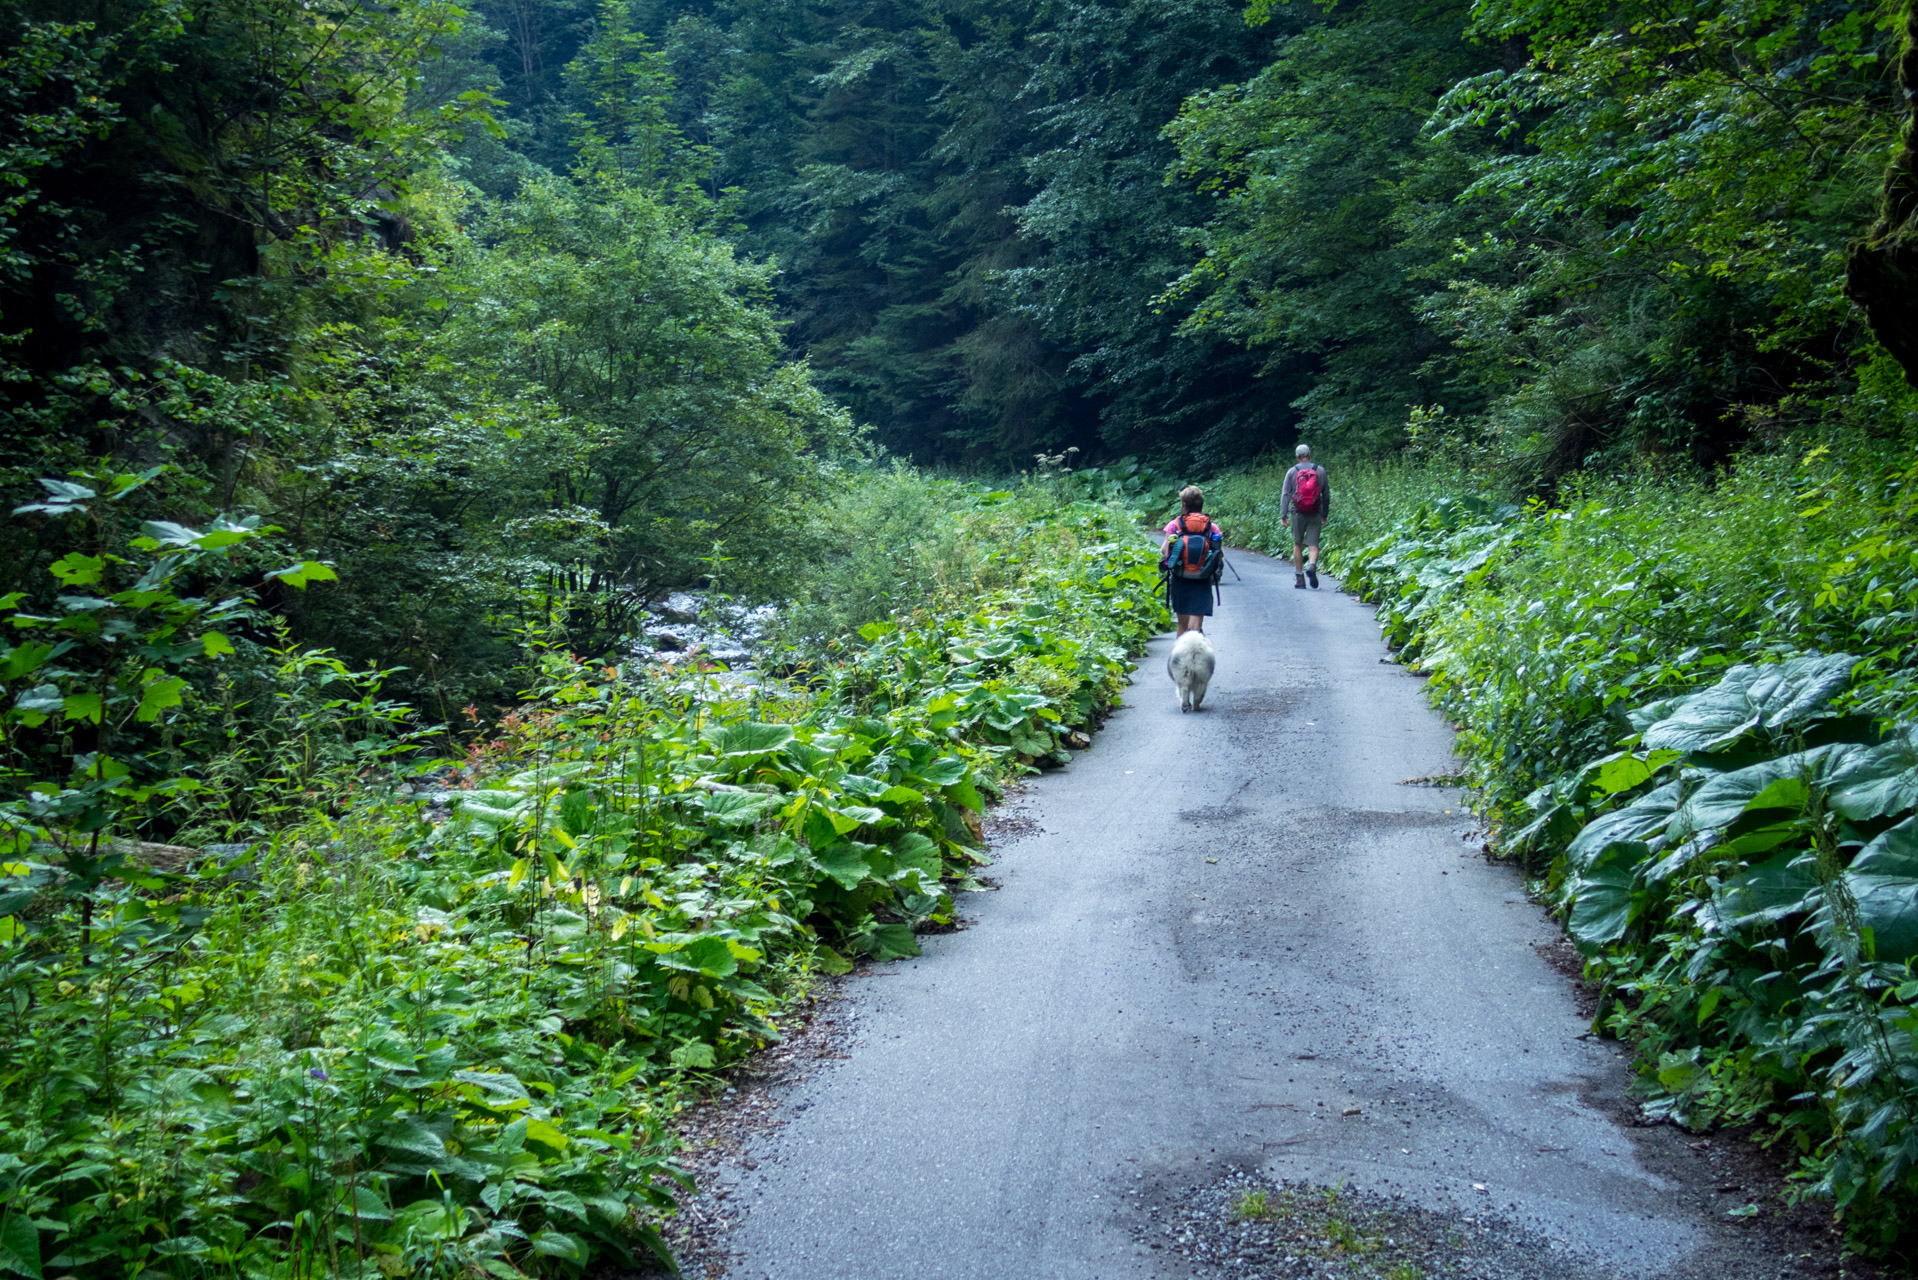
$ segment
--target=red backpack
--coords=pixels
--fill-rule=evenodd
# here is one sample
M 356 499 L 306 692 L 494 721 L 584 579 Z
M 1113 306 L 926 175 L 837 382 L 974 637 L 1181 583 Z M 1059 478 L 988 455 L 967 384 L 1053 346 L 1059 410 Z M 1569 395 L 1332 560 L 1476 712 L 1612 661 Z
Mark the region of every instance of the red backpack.
M 1180 516 L 1169 553 L 1168 566 L 1173 576 L 1192 581 L 1213 581 L 1220 575 L 1223 561 L 1222 540 L 1216 536 L 1215 527 L 1209 516 L 1196 512 Z
M 1302 514 L 1318 514 L 1322 496 L 1321 475 L 1316 464 L 1296 472 L 1294 506 Z

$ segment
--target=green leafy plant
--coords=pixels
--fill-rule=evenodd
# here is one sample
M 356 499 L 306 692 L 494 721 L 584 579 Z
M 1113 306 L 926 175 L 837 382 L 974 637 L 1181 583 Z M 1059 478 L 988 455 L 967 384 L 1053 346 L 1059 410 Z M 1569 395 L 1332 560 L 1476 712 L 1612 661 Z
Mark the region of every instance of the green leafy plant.
M 671 1116 L 686 1093 L 777 1037 L 786 1003 L 819 971 L 917 953 L 916 930 L 952 921 L 952 895 L 982 862 L 980 812 L 1008 778 L 1052 762 L 1115 701 L 1131 655 L 1162 625 L 1152 550 L 1117 507 L 976 490 L 948 519 L 990 521 L 989 554 L 1004 556 L 1002 585 L 951 611 L 895 615 L 806 667 L 801 681 L 743 683 L 718 670 L 585 661 L 557 646 L 542 649 L 530 698 L 455 762 L 414 774 L 401 794 L 369 780 L 260 824 L 246 845 L 200 850 L 191 865 L 158 873 L 129 860 L 96 883 L 84 918 L 64 864 L 30 846 L 0 866 L 0 1006 L 14 1031 L 1 1046 L 0 1265 L 24 1276 L 199 1275 L 212 1268 L 283 1277 L 353 1273 L 568 1275 L 666 1253 L 657 1229 L 684 1177 L 672 1164 Z M 290 704 L 287 744 L 336 732 L 328 701 L 362 707 L 361 686 L 339 660 L 287 654 L 274 671 Z
M 18 857 L 44 846 L 60 866 L 60 881 L 81 901 L 80 946 L 90 946 L 94 895 L 126 860 L 126 847 L 112 832 L 129 814 L 200 785 L 169 768 L 165 731 L 198 676 L 236 651 L 230 633 L 254 623 L 253 592 L 234 582 L 237 553 L 274 532 L 254 518 L 218 519 L 204 531 L 164 522 L 145 522 L 134 537 L 118 516 L 119 504 L 161 473 L 158 469 L 136 475 L 121 473 L 42 482 L 47 496 L 14 512 L 42 516 L 73 526 L 82 545 L 48 567 L 57 585 L 51 592 L 17 592 L 1 600 L 14 638 L 0 641 L 0 676 L 9 705 L 0 713 L 0 819 L 7 851 Z M 325 565 L 304 561 L 262 574 L 294 587 L 335 576 Z

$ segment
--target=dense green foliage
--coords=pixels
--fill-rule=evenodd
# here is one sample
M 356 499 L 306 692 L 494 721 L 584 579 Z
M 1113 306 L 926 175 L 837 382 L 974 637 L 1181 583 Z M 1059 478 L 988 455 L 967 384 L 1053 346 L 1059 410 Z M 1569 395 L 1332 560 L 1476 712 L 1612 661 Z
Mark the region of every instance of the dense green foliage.
M 1524 483 L 1546 482 L 1595 461 L 1651 452 L 1681 469 L 1817 419 L 1852 390 L 1873 343 L 1844 294 L 1846 245 L 1868 227 L 1899 123 L 1887 74 L 1897 35 L 1897 6 L 1705 3 L 1686 10 L 1493 1 L 1433 6 L 1382 0 L 1323 7 L 1215 4 L 827 4 L 803 9 L 656 0 L 619 10 L 657 49 L 647 93 L 708 190 L 733 192 L 724 203 L 740 243 L 781 263 L 776 295 L 817 375 L 889 448 L 921 458 L 1024 462 L 1037 449 L 1136 452 L 1216 466 L 1310 434 L 1352 449 L 1397 446 L 1413 408 L 1450 435 L 1494 445 Z M 509 135 L 539 133 L 542 163 L 559 164 L 562 116 L 579 109 L 584 81 L 555 74 L 595 25 L 581 0 L 480 8 L 504 38 L 477 51 L 471 76 L 508 98 Z M 519 171 L 475 158 L 467 171 L 506 189 Z
M 1850 246 L 1847 262 L 1846 294 L 1864 310 L 1876 338 L 1908 372 L 1918 371 L 1918 7 L 1906 5 L 1903 17 L 1902 49 L 1896 55 L 1894 82 L 1905 104 L 1901 145 L 1886 171 L 1877 216 L 1867 233 Z
M 1405 659 L 1430 676 L 1431 699 L 1461 730 L 1460 745 L 1505 854 L 1521 858 L 1564 917 L 1607 997 L 1597 1025 L 1637 1044 L 1648 1109 L 1693 1125 L 1756 1122 L 1796 1147 L 1806 1192 L 1830 1195 L 1862 1244 L 1882 1245 L 1900 1236 L 1918 1205 L 1918 1136 L 1909 1123 L 1918 1099 L 1918 868 L 1910 843 L 1918 797 L 1912 742 L 1918 699 L 1910 658 L 1918 633 L 1918 559 L 1910 534 L 1914 472 L 1904 449 L 1860 445 L 1751 459 L 1716 485 L 1648 480 L 1568 485 L 1562 506 L 1500 504 L 1485 478 L 1440 462 L 1354 474 L 1328 538 L 1329 562 L 1378 607 L 1383 633 Z M 1281 544 L 1272 501 L 1275 474 L 1243 473 L 1218 486 L 1220 519 L 1255 544 Z M 1883 412 L 1918 426 L 1918 399 L 1889 378 Z
M 80 878 L 68 824 L 53 815 L 7 858 L 0 887 L 1 1080 L 0 1269 L 29 1276 L 355 1274 L 567 1274 L 659 1244 L 653 1225 L 673 1190 L 668 1119 L 681 1075 L 726 1064 L 775 1036 L 780 1007 L 819 965 L 842 971 L 848 954 L 913 955 L 915 926 L 951 922 L 950 890 L 979 859 L 978 811 L 1007 778 L 1058 756 L 1117 700 L 1132 652 L 1165 623 L 1152 553 L 1120 509 L 1035 490 L 944 489 L 939 518 L 995 562 L 994 585 L 871 624 L 805 684 L 742 686 L 708 670 L 587 665 L 558 649 L 545 652 L 535 701 L 448 773 L 416 776 L 412 795 L 334 793 L 336 812 L 188 860 L 177 850 L 122 842 L 111 849 L 114 877 Z
M 1547 483 L 1591 463 L 1653 453 L 1680 471 L 1817 420 L 1851 392 L 1874 344 L 1844 294 L 1846 245 L 1868 226 L 1900 122 L 1887 73 L 1898 35 L 1897 6 L 1705 3 L 1685 9 L 1530 3 L 1253 5 L 1250 26 L 1230 7 L 1199 3 L 997 6 L 950 3 L 827 5 L 801 11 L 657 1 L 632 19 L 658 37 L 674 126 L 711 161 L 710 185 L 735 188 L 741 242 L 781 261 L 780 301 L 821 377 L 890 448 L 922 458 L 1009 459 L 1068 444 L 1216 464 L 1288 443 L 1301 431 L 1353 449 L 1397 446 L 1413 408 L 1437 431 L 1493 446 L 1524 484 Z
M 1252 382 L 1257 362 L 1222 338 L 1183 339 L 1151 300 L 1185 264 L 1180 229 L 1204 217 L 1202 200 L 1161 180 L 1175 153 L 1158 134 L 1185 94 L 1253 71 L 1268 39 L 1247 29 L 1234 0 L 1043 6 L 982 3 L 832 3 L 792 8 L 655 1 L 644 20 L 679 78 L 672 118 L 714 156 L 716 185 L 737 187 L 741 243 L 782 263 L 780 293 L 796 348 L 887 448 L 925 460 L 1029 461 L 1035 451 L 1073 446 L 1113 453 L 1160 449 L 1170 436 L 1230 457 L 1263 447 L 1282 423 Z
M 1842 294 L 1844 244 L 1864 228 L 1895 126 L 1885 75 L 1895 10 L 1888 7 L 1551 5 L 1484 1 L 1467 10 L 1371 4 L 1336 10 L 1247 85 L 1193 98 L 1176 124 L 1186 171 L 1220 191 L 1224 210 L 1205 231 L 1205 258 L 1181 288 L 1204 298 L 1188 324 L 1238 333 L 1286 362 L 1302 347 L 1322 354 L 1303 425 L 1311 434 L 1376 445 L 1403 439 L 1408 406 L 1427 410 L 1427 429 L 1488 447 L 1528 483 L 1628 457 L 1711 462 L 1751 435 L 1772 436 L 1827 414 L 1873 348 Z
M 449 6 L 322 10 L 215 4 L 200 10 L 138 7 L 69 24 L 17 7 L 7 11 L 36 70 L 9 82 L 34 139 L 7 152 L 9 270 L 1 289 L 7 460 L 0 493 L 13 507 L 39 493 L 38 480 L 109 460 L 127 471 L 163 465 L 162 477 L 122 505 L 131 516 L 203 525 L 245 513 L 283 531 L 301 557 L 334 565 L 344 589 L 296 600 L 274 587 L 261 596 L 303 639 L 402 671 L 395 686 L 449 719 L 463 703 L 506 701 L 521 629 L 558 614 L 585 648 L 615 644 L 648 593 L 697 577 L 715 555 L 744 553 L 762 569 L 795 511 L 822 491 L 828 469 L 856 447 L 852 424 L 787 357 L 771 311 L 768 268 L 742 260 L 712 229 L 716 207 L 676 175 L 696 163 L 667 124 L 629 105 L 653 67 L 646 50 L 610 23 L 582 48 L 576 158 L 563 176 L 531 168 L 498 200 L 460 186 L 448 148 L 488 133 L 487 96 L 452 73 L 471 19 Z M 49 608 L 47 566 L 72 549 L 57 520 L 9 523 L 6 586 Z

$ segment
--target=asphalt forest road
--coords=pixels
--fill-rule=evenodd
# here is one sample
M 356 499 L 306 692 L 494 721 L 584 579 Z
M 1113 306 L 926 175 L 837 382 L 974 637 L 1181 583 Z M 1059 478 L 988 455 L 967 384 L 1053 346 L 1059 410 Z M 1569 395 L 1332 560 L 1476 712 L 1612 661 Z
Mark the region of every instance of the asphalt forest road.
M 1456 791 L 1408 782 L 1453 771 L 1452 733 L 1421 699 L 1419 679 L 1385 658 L 1371 610 L 1335 589 L 1294 591 L 1289 566 L 1243 552 L 1209 632 L 1219 665 L 1202 713 L 1181 715 L 1156 642 L 1120 711 L 1070 766 L 1032 781 L 1016 806 L 1032 826 L 995 849 L 997 889 L 964 900 L 969 929 L 924 939 L 924 955 L 850 981 L 857 1045 L 786 1093 L 786 1126 L 759 1142 L 754 1169 L 732 1190 L 734 1277 L 749 1280 L 1116 1280 L 1180 1274 L 1132 1235 L 1146 1200 L 1213 1180 L 1225 1167 L 1397 1193 L 1433 1209 L 1497 1210 L 1616 1276 L 1663 1276 L 1706 1260 L 1722 1230 L 1681 1202 L 1653 1144 L 1679 1145 L 1682 1133 L 1629 1128 L 1618 1049 L 1587 1037 L 1571 984 L 1538 953 L 1558 934 L 1509 869 L 1485 862 Z

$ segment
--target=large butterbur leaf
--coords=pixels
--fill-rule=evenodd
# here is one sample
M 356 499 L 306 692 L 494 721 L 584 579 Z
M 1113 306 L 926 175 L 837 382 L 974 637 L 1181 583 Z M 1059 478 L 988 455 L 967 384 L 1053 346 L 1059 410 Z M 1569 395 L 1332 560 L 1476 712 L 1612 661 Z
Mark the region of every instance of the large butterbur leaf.
M 759 819 L 775 798 L 766 794 L 734 791 L 722 791 L 706 795 L 703 802 L 705 813 L 710 820 L 726 825 L 747 825 Z
M 747 757 L 769 754 L 780 749 L 795 739 L 792 726 L 743 721 L 726 726 L 711 736 L 710 741 L 716 753 L 726 757 Z
M 1749 811 L 1774 809 L 1782 812 L 1802 808 L 1811 787 L 1829 788 L 1863 748 L 1848 744 L 1830 744 L 1764 761 L 1738 770 L 1709 777 L 1676 812 L 1667 831 L 1670 838 L 1679 839 L 1724 828 Z
M 918 833 L 911 833 L 899 838 L 893 845 L 893 855 L 900 871 L 918 870 L 928 883 L 937 882 L 942 870 L 942 859 L 937 846 L 930 838 Z
M 1897 963 L 1918 958 L 1918 876 L 1847 875 L 1847 881 L 1856 902 L 1861 927 L 1871 930 L 1875 959 Z
M 697 967 L 703 974 L 713 977 L 724 977 L 737 972 L 738 960 L 724 938 L 711 935 L 704 935 L 694 939 L 684 947 L 680 953 L 685 962 Z
M 1009 733 L 1023 725 L 1028 717 L 1019 709 L 1000 706 L 993 706 L 986 712 L 985 721 L 991 727 L 1000 731 Z
M 1712 906 L 1719 928 L 1727 932 L 1738 932 L 1776 923 L 1790 916 L 1811 911 L 1818 906 L 1822 895 L 1808 855 L 1793 852 L 1782 854 L 1725 879 L 1714 895 Z
M 1642 744 L 1646 749 L 1668 749 L 1686 752 L 1726 750 L 1754 732 L 1782 733 L 1832 715 L 1831 701 L 1849 685 L 1856 657 L 1812 654 L 1777 664 L 1733 666 L 1714 686 L 1666 705 L 1664 716 L 1644 729 Z
M 909 925 L 895 923 L 882 925 L 872 930 L 869 936 L 872 956 L 880 961 L 913 957 L 920 954 L 920 949 Z
M 967 775 L 967 764 L 961 757 L 947 756 L 930 762 L 916 771 L 918 779 L 932 786 L 947 786 L 958 782 Z
M 1686 699 L 1683 695 L 1658 700 L 1633 709 L 1627 713 L 1627 719 L 1634 730 L 1642 735 L 1655 724 L 1659 723 L 1671 715 Z
M 1918 808 L 1918 725 L 1908 726 L 1876 746 L 1859 751 L 1835 780 L 1830 802 L 1831 808 L 1842 816 L 1859 821 L 1905 813 Z
M 839 779 L 839 787 L 849 795 L 865 799 L 878 799 L 886 791 L 888 784 L 881 780 L 860 774 L 848 772 Z
M 475 801 L 463 799 L 457 802 L 454 812 L 456 818 L 493 831 L 512 826 L 521 816 L 520 810 L 498 808 Z
M 1634 867 L 1622 858 L 1580 874 L 1571 890 L 1571 908 L 1567 922 L 1567 930 L 1575 944 L 1588 954 L 1623 937 L 1631 921 L 1634 899 L 1633 889 Z
M 1849 870 L 1855 874 L 1918 876 L 1918 817 L 1911 817 L 1884 831 L 1867 844 L 1852 862 Z
M 1568 847 L 1568 858 L 1575 867 L 1585 868 L 1595 865 L 1611 846 L 1621 843 L 1646 841 L 1662 830 L 1678 807 L 1682 796 L 1681 784 L 1674 782 L 1657 788 L 1624 807 L 1595 819 L 1584 827 Z
M 818 776 L 834 758 L 834 753 L 811 743 L 796 739 L 786 744 L 782 751 L 782 757 L 801 773 Z
M 711 934 L 691 936 L 682 934 L 663 936 L 659 944 L 648 944 L 658 954 L 658 964 L 668 968 L 697 973 L 716 978 L 728 977 L 738 971 L 738 958 L 725 939 Z
M 854 889 L 870 875 L 871 865 L 867 856 L 870 846 L 853 842 L 843 842 L 813 854 L 813 861 L 820 871 L 847 890 Z
M 1857 904 L 1860 926 L 1871 929 L 1876 959 L 1897 962 L 1918 958 L 1918 818 L 1909 818 L 1881 833 L 1861 851 L 1846 874 L 1846 881 Z
M 840 826 L 842 820 L 853 825 L 842 827 L 842 831 L 849 831 L 861 825 L 890 825 L 893 820 L 884 810 L 868 805 L 844 805 L 837 810 L 835 816 L 835 826 Z

